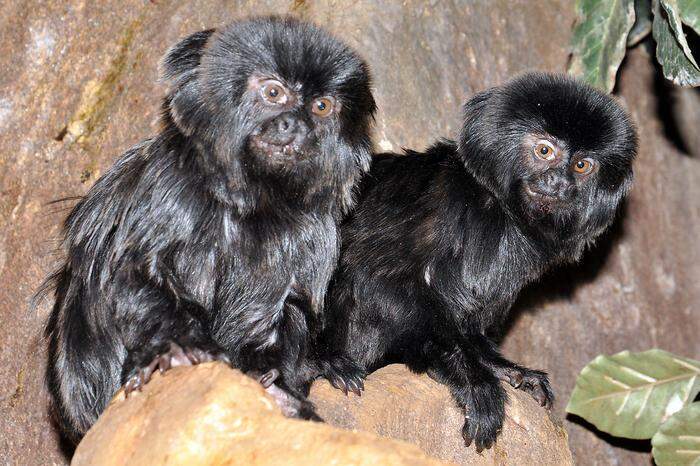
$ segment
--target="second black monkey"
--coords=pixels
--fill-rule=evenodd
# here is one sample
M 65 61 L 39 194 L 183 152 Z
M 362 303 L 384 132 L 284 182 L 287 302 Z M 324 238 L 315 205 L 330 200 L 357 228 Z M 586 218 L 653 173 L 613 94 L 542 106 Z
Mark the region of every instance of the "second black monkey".
M 463 130 L 458 144 L 448 141 L 435 144 L 426 153 L 388 154 L 376 156 L 371 171 L 361 184 L 357 208 L 343 226 L 341 259 L 328 296 L 328 324 L 323 336 L 328 354 L 337 358 L 336 368 L 346 367 L 345 358 L 350 357 L 368 372 L 391 363 L 403 363 L 448 385 L 459 406 L 467 409 L 462 433 L 468 445 L 474 440 L 478 450 L 492 446 L 504 421 L 506 394 L 499 379 L 529 392 L 544 406 L 551 406 L 553 394 L 545 372 L 525 368 L 504 358 L 487 335 L 503 321 L 520 290 L 555 264 L 578 261 L 586 247 L 610 225 L 633 177 L 631 164 L 636 152 L 636 134 L 627 116 L 612 98 L 567 78 L 532 73 L 473 97 L 465 106 Z M 336 387 L 357 392 L 362 388 L 361 371 L 353 378 L 330 370 L 325 375 Z

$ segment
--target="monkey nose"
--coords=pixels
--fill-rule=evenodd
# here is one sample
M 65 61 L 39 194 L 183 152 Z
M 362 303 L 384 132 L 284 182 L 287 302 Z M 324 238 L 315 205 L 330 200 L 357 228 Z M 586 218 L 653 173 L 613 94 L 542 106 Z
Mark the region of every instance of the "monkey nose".
M 285 112 L 275 117 L 265 125 L 262 136 L 267 143 L 279 146 L 289 145 L 293 142 L 298 143 L 302 143 L 308 132 L 308 127 L 298 116 L 291 112 Z
M 565 177 L 557 173 L 545 173 L 544 175 L 531 186 L 531 189 L 540 195 L 561 200 L 564 200 L 571 194 L 573 186 Z
M 277 128 L 277 133 L 281 135 L 286 134 L 290 134 L 295 132 L 297 125 L 297 119 L 288 113 L 285 113 L 280 115 L 273 120 L 273 125 Z

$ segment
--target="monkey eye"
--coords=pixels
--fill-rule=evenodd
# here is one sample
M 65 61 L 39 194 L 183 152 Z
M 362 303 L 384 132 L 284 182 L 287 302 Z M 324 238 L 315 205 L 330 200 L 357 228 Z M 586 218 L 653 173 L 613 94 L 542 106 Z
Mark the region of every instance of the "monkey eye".
M 572 167 L 574 172 L 580 175 L 585 175 L 590 174 L 594 167 L 594 162 L 589 159 L 580 159 L 573 162 Z
M 335 105 L 335 101 L 330 97 L 322 97 L 314 100 L 311 105 L 311 111 L 316 115 L 323 118 L 330 116 L 333 112 Z
M 263 98 L 266 102 L 273 104 L 283 104 L 287 102 L 288 98 L 287 94 L 283 86 L 279 83 L 275 81 L 269 81 L 262 86 L 260 91 Z
M 533 150 L 535 155 L 536 156 L 541 159 L 549 161 L 554 161 L 556 152 L 552 144 L 544 140 L 540 140 L 535 146 Z

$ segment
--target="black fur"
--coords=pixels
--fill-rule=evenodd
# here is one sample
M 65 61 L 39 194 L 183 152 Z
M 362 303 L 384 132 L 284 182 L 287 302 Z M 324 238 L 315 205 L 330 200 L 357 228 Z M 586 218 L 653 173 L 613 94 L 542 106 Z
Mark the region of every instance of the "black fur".
M 376 155 L 370 174 L 362 181 L 357 208 L 343 225 L 341 259 L 328 296 L 325 344 L 329 355 L 349 357 L 359 364 L 358 375 L 392 363 L 404 363 L 447 384 L 467 416 L 463 431 L 467 445 L 474 439 L 479 450 L 493 444 L 503 422 L 506 394 L 498 379 L 529 391 L 542 405 L 550 406 L 554 398 L 545 373 L 524 368 L 503 358 L 487 335 L 503 321 L 522 287 L 556 264 L 578 260 L 584 250 L 613 221 L 618 205 L 630 187 L 637 143 L 634 129 L 626 113 L 608 96 L 565 77 L 529 74 L 475 96 L 464 107 L 464 126 L 458 143 L 443 140 L 423 153 Z M 543 138 L 557 150 L 555 160 L 547 162 L 533 152 Z M 594 171 L 586 175 L 574 174 L 572 163 L 589 157 Z M 330 369 L 325 376 L 337 386 L 357 385 L 358 376 L 345 380 Z M 339 358 L 337 367 L 347 363 Z
M 288 18 L 264 18 L 238 22 L 222 29 L 197 32 L 174 46 L 163 59 L 163 77 L 169 88 L 163 106 L 162 131 L 127 151 L 75 207 L 65 222 L 66 261 L 49 282 L 55 286 L 56 301 L 46 329 L 49 345 L 48 383 L 63 429 L 75 441 L 91 426 L 117 389 L 127 381 L 146 382 L 138 378 L 159 355 L 167 355 L 172 342 L 178 345 L 172 357 L 185 361 L 184 353 L 224 357 L 239 369 L 259 374 L 274 368 L 280 372 L 279 386 L 303 400 L 303 384 L 313 375 L 311 365 L 306 362 L 327 286 L 339 254 L 337 223 L 353 203 L 352 188 L 369 166 L 371 150 L 369 128 L 375 108 L 367 67 L 355 53 L 319 28 Z M 337 103 L 331 116 L 321 117 L 310 111 L 313 101 L 327 95 Z M 276 83 L 288 98 L 283 104 L 264 100 L 270 82 Z

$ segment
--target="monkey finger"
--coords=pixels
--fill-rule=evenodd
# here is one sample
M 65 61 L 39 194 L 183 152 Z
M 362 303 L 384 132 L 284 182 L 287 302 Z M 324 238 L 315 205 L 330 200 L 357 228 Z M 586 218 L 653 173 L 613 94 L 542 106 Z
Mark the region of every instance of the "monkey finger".
M 200 354 L 200 359 L 201 359 L 205 362 L 211 362 L 217 360 L 217 356 L 213 353 L 197 348 L 198 354 Z
M 183 353 L 185 357 L 182 361 L 183 365 L 198 365 L 201 361 L 199 357 L 192 348 L 187 347 L 183 349 Z
M 348 387 L 345 380 L 340 377 L 339 376 L 336 380 L 337 385 L 336 389 L 337 388 L 343 392 L 347 397 L 348 395 Z
M 346 381 L 345 380 L 346 385 L 350 391 L 357 395 L 357 396 L 361 396 L 361 390 L 360 386 L 357 382 L 356 380 L 350 379 Z
M 227 355 L 223 353 L 220 353 L 216 355 L 216 359 L 230 365 L 231 364 L 231 360 L 230 359 Z
M 125 397 L 128 398 L 130 394 L 134 391 L 139 389 L 140 387 L 140 383 L 137 375 L 135 375 L 127 381 L 128 382 L 124 385 L 124 389 Z
M 149 382 L 153 373 L 153 370 L 149 368 L 151 367 L 145 367 L 147 368 L 143 368 L 139 369 L 139 380 L 140 378 L 139 390 L 140 390 L 142 386 Z
M 155 369 L 156 366 L 161 374 L 162 374 L 166 371 L 171 368 L 171 357 L 167 354 L 163 354 L 158 357 L 155 361 L 156 365 L 151 371 L 152 373 Z M 149 368 L 151 367 L 149 364 Z
M 209 357 L 207 353 L 203 351 L 198 348 L 189 348 L 186 352 L 190 361 L 195 365 L 203 363 L 208 361 Z
M 545 387 L 540 387 L 538 391 L 536 399 L 543 408 L 547 409 L 551 409 L 553 402 L 553 398 L 547 391 Z
M 265 373 L 261 376 L 260 376 L 258 380 L 261 385 L 265 388 L 270 387 L 279 376 L 280 374 L 277 369 L 271 369 Z
M 512 374 L 509 377 L 509 382 L 511 386 L 515 388 L 519 388 L 522 385 L 523 381 L 523 376 L 521 373 L 517 372 L 518 373 Z
M 471 445 L 473 441 L 473 438 L 470 433 L 470 427 L 468 418 L 466 418 L 464 423 L 462 427 L 462 436 L 464 440 L 466 447 L 472 446 Z
M 347 396 L 348 394 L 348 387 L 345 380 L 341 377 L 335 374 L 327 378 L 333 387 L 340 390 Z
M 171 341 L 169 351 L 165 355 L 169 358 L 169 363 L 168 368 L 173 367 L 183 366 L 187 366 L 197 364 L 197 359 L 192 352 L 190 348 L 183 348 L 179 345 Z
M 339 383 L 337 378 L 335 377 L 329 377 L 327 380 L 333 387 L 339 390 L 341 389 L 340 383 Z
M 538 389 L 533 391 L 533 398 L 542 406 L 546 405 L 546 399 L 544 393 L 541 389 Z
M 131 377 L 125 386 L 125 393 L 126 395 L 130 394 L 135 391 L 140 391 L 147 381 L 146 374 L 143 369 L 139 369 L 135 375 Z

